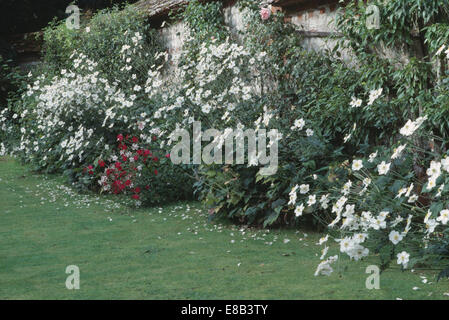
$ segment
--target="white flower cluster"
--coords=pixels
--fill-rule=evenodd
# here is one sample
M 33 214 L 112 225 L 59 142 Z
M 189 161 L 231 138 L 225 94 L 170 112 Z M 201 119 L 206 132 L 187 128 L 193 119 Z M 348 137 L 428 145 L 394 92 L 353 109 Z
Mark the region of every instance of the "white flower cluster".
M 332 206 L 332 212 L 336 217 L 328 226 L 332 228 L 338 225 L 340 230 L 345 233 L 352 232 L 353 236 L 347 236 L 336 240 L 340 245 L 340 252 L 348 255 L 351 259 L 358 260 L 368 255 L 369 250 L 362 245 L 368 237 L 368 234 L 382 230 L 388 230 L 388 240 L 395 246 L 403 241 L 412 229 L 412 220 L 416 214 L 423 211 L 422 204 L 418 204 L 419 196 L 414 192 L 416 188 L 412 182 L 409 186 L 400 188 L 394 198 L 402 202 L 410 214 L 404 216 L 404 212 L 387 209 L 376 214 L 370 211 L 357 210 L 357 206 L 353 202 L 363 205 L 363 201 L 358 201 L 359 197 L 370 191 L 373 179 L 369 171 L 364 169 L 363 160 L 355 159 L 351 167 L 355 176 L 360 179 L 360 183 L 353 184 L 350 180 L 342 186 L 340 191 L 343 195 L 338 198 Z M 439 198 L 445 190 L 443 182 L 438 186 L 438 182 L 447 179 L 438 179 L 444 174 L 449 175 L 449 158 L 444 158 L 440 161 L 432 160 L 426 171 L 428 178 L 426 186 L 426 192 L 430 192 L 433 188 L 438 187 L 436 192 L 433 196 L 433 200 Z M 418 223 L 414 230 L 418 233 L 425 229 L 423 243 L 425 248 L 427 240 L 435 231 L 438 226 L 445 225 L 449 222 L 449 209 L 444 208 L 438 212 L 433 212 L 429 209 L 421 224 Z M 423 123 L 427 117 L 421 117 L 414 121 L 409 120 L 401 131 L 402 136 L 411 136 Z M 390 175 L 392 163 L 383 160 L 375 167 L 378 176 Z M 406 269 L 410 259 L 410 253 L 403 251 L 397 254 L 397 263 Z M 330 273 L 329 260 L 325 260 L 325 253 L 321 258 L 321 262 L 316 274 L 326 274 Z M 393 150 L 392 160 L 399 159 L 408 144 L 403 144 Z M 370 155 L 368 162 L 375 162 L 378 155 L 377 151 Z M 291 193 L 290 203 L 296 201 L 295 194 Z M 324 251 L 327 252 L 327 246 Z
M 371 90 L 367 104 L 367 106 L 370 106 L 381 96 L 383 92 L 383 88 L 380 88 L 376 90 Z M 351 98 L 350 107 L 353 108 L 358 108 L 362 106 L 363 102 L 363 100 L 354 96 Z
M 290 191 L 289 196 L 289 200 L 288 205 L 291 205 L 295 207 L 294 212 L 296 217 L 302 216 L 304 209 L 306 208 L 303 203 L 297 205 L 297 196 L 298 188 L 301 195 L 305 195 L 309 193 L 310 189 L 309 184 L 303 184 L 299 186 L 295 185 Z M 306 203 L 308 208 L 312 209 L 312 208 L 317 202 L 317 194 L 312 194 L 308 195 Z M 325 194 L 327 195 L 322 195 L 319 201 L 323 209 L 326 209 L 328 207 L 329 199 L 328 200 L 329 194 Z
M 72 53 L 74 70 L 61 70 L 61 74 L 48 80 L 42 75 L 29 85 L 25 94 L 24 111 L 18 117 L 24 125 L 21 129 L 22 136 L 19 145 L 13 150 L 29 157 L 38 152 L 46 155 L 41 156 L 44 167 L 52 154 L 57 154 L 59 158 L 51 160 L 60 163 L 65 163 L 65 167 L 74 167 L 80 164 L 88 156 L 95 156 L 109 149 L 105 137 L 111 130 L 129 131 L 137 126 L 142 131 L 147 125 L 151 125 L 150 116 L 143 112 L 137 112 L 135 104 L 138 98 L 138 85 L 134 85 L 134 91 L 122 90 L 118 80 L 111 83 L 98 71 L 98 64 L 82 53 Z M 159 71 L 149 70 L 149 77 L 145 91 L 149 92 L 156 87 L 154 82 L 158 82 Z M 132 49 L 125 45 L 122 49 L 124 60 L 129 61 L 130 57 L 125 53 Z M 138 33 L 131 38 L 136 44 L 142 39 Z M 165 54 L 156 54 L 156 60 Z

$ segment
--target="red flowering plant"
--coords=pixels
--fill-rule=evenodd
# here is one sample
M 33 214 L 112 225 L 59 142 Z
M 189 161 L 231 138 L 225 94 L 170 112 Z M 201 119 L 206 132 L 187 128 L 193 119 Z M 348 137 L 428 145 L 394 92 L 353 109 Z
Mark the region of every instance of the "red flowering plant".
M 147 142 L 139 141 L 139 137 L 119 134 L 117 137 L 117 145 L 116 154 L 112 154 L 106 159 L 99 159 L 97 165 L 90 165 L 84 169 L 85 173 L 97 179 L 102 192 L 106 192 L 114 194 L 123 194 L 130 195 L 136 205 L 140 205 L 146 198 L 150 196 L 150 191 L 154 186 L 158 178 L 160 166 L 169 160 L 170 155 L 156 148 L 156 143 L 152 149 Z M 153 136 L 152 141 L 157 139 Z

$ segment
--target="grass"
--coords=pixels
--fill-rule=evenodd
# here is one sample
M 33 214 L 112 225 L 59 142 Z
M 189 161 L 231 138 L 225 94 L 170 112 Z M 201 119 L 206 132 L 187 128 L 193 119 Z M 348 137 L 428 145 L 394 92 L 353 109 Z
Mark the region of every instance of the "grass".
M 349 262 L 345 257 L 336 265 L 337 269 L 330 277 L 314 277 L 313 273 L 319 261 L 319 248 L 315 243 L 322 235 L 288 230 L 250 230 L 224 224 L 208 222 L 206 211 L 197 203 L 179 203 L 160 208 L 134 210 L 120 205 L 109 196 L 79 195 L 63 184 L 61 178 L 34 174 L 10 159 L 0 159 L 0 299 L 397 299 L 448 299 L 444 292 L 449 292 L 448 281 L 435 282 L 435 274 L 417 270 L 413 273 L 392 269 L 382 273 L 379 290 L 366 290 L 366 267 L 377 262 L 374 257 L 362 262 Z M 65 284 L 67 275 L 65 271 L 68 265 L 77 265 L 80 270 L 81 286 L 79 290 L 67 290 Z M 427 276 L 429 284 L 422 283 L 420 276 Z

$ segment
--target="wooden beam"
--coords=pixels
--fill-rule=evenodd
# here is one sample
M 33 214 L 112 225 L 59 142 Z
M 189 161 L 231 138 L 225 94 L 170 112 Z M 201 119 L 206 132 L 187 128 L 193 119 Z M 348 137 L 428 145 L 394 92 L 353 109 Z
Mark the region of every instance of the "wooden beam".
M 175 10 L 187 4 L 190 0 L 141 0 L 134 5 L 139 9 L 147 13 L 149 17 L 159 16 L 168 14 L 171 10 Z
M 312 9 L 317 8 L 324 5 L 334 5 L 338 3 L 340 1 L 336 0 L 274 0 L 273 4 L 284 8 L 288 11 L 300 11 Z
M 166 16 L 171 11 L 175 11 L 181 9 L 191 1 L 189 0 L 141 0 L 134 4 L 138 9 L 143 11 L 147 13 L 150 18 L 155 17 L 159 17 Z M 224 7 L 230 6 L 234 4 L 236 0 L 199 0 L 202 2 L 207 2 L 218 1 L 222 2 Z
M 189 3 L 189 0 L 141 0 L 134 4 L 140 10 L 144 11 L 151 18 L 155 17 L 160 18 L 167 15 L 171 11 L 175 11 L 180 9 Z M 339 0 L 273 0 L 272 5 L 276 7 L 280 7 L 290 12 L 307 10 L 330 4 L 337 4 Z M 204 1 L 219 1 L 224 3 L 224 7 L 231 5 L 236 1 L 232 0 L 201 0 Z

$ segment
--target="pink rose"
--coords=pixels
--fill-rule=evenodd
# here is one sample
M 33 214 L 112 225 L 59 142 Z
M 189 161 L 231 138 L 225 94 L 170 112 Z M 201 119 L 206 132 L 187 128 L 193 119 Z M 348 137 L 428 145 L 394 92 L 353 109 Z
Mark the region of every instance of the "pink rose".
M 268 8 L 261 8 L 260 13 L 261 19 L 264 20 L 268 20 L 270 18 L 271 14 L 271 10 Z

